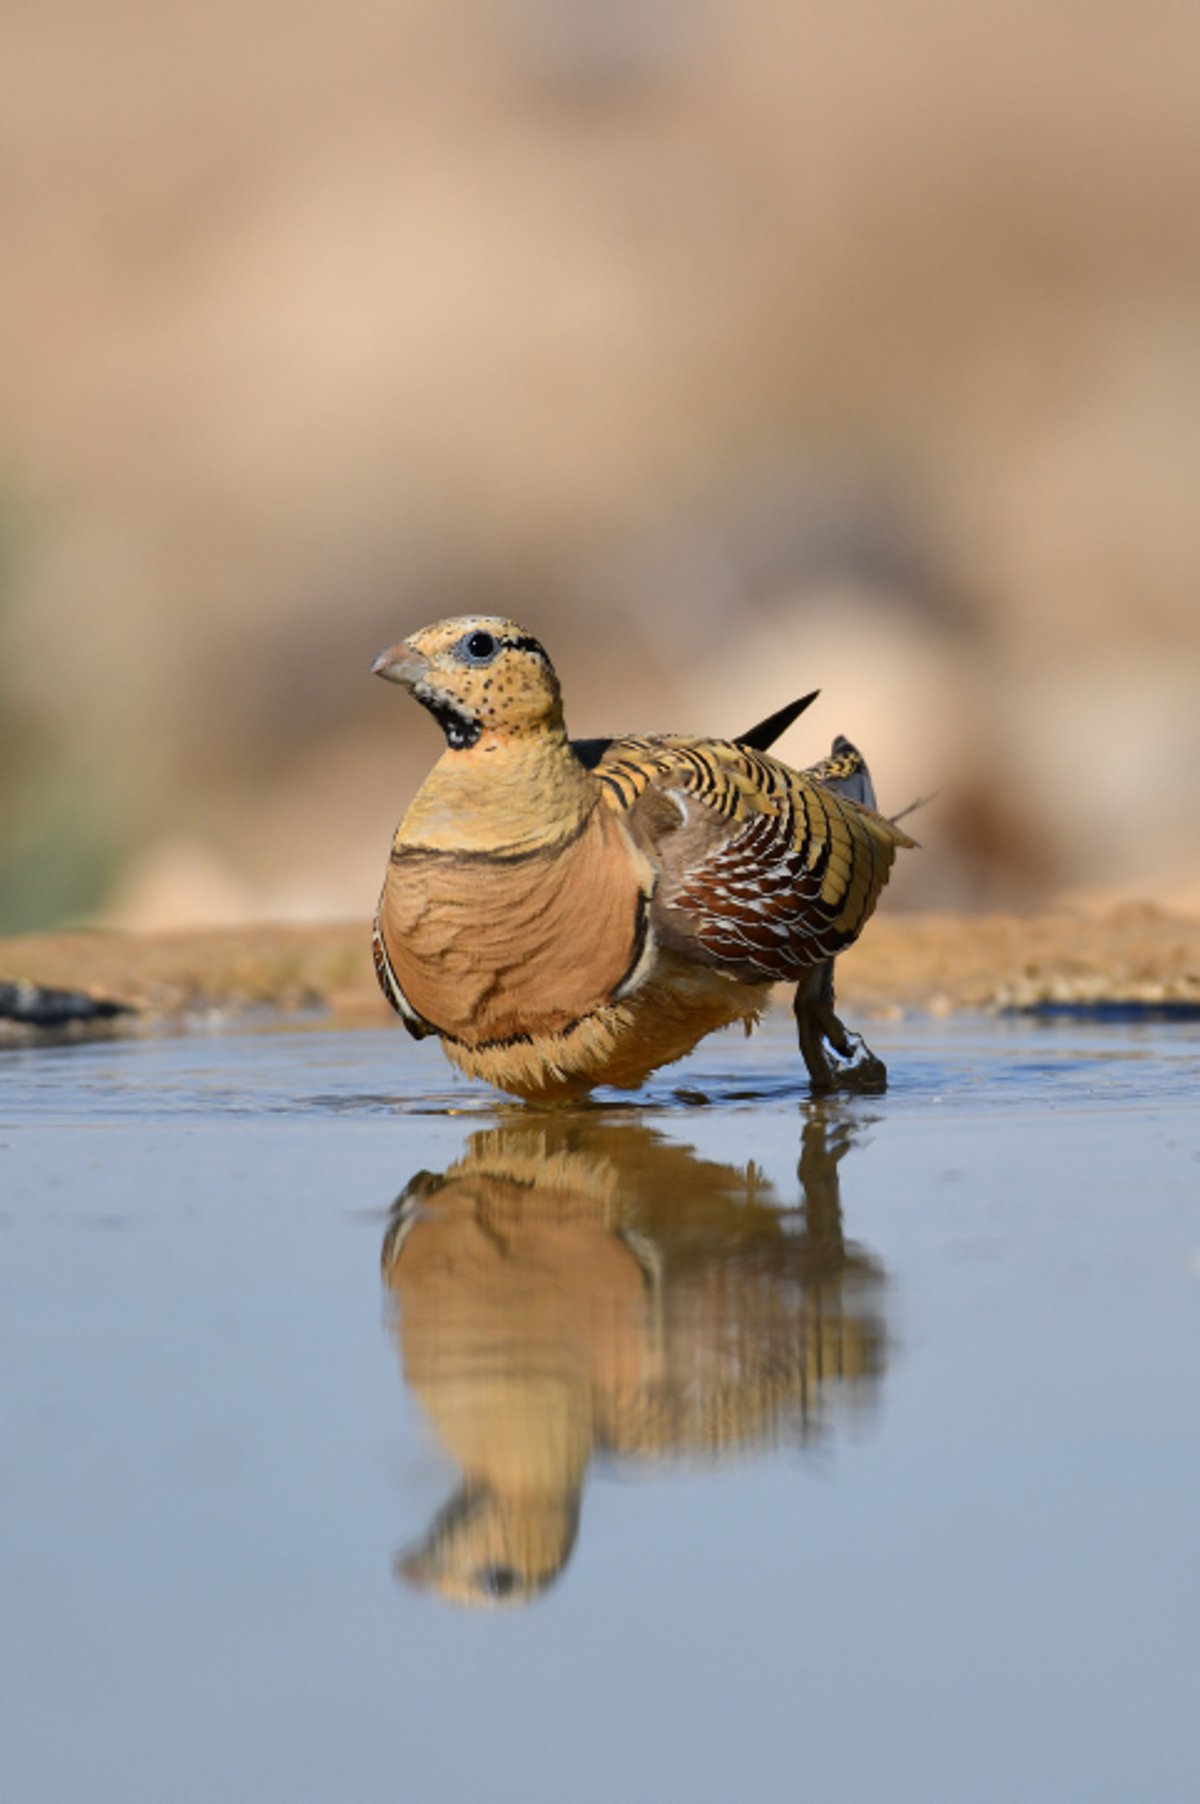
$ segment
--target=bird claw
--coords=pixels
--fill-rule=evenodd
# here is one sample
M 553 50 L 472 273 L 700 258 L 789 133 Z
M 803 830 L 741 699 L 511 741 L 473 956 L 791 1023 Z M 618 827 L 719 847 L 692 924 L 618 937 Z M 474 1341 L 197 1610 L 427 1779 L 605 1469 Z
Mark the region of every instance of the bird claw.
M 825 1060 L 827 1080 L 819 1084 L 813 1074 L 813 1090 L 844 1090 L 860 1094 L 879 1094 L 887 1089 L 887 1067 L 870 1049 L 860 1035 L 846 1031 L 844 1051 L 830 1046 Z
M 818 1095 L 840 1090 L 862 1094 L 878 1094 L 887 1089 L 886 1066 L 868 1047 L 861 1036 L 848 1030 L 831 1010 L 800 1003 L 796 1009 L 800 1047 L 809 1075 L 813 1093 Z

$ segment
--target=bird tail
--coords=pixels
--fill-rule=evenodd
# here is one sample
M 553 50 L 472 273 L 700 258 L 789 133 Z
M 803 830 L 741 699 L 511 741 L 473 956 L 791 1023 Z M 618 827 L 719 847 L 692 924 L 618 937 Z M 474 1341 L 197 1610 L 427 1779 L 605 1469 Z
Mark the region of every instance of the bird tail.
M 865 759 L 859 750 L 842 735 L 834 740 L 830 756 L 804 773 L 836 793 L 874 812 L 879 813 L 873 782 Z M 894 815 L 881 817 L 897 830 L 897 844 L 915 847 L 919 844 L 898 828 L 900 821 L 933 799 L 932 795 L 918 798 Z
M 889 817 L 892 824 L 896 824 L 935 800 L 940 793 L 938 789 L 926 795 L 917 797 L 896 813 Z
M 874 787 L 866 761 L 860 751 L 842 735 L 834 740 L 830 756 L 806 770 L 805 774 L 840 795 L 862 806 L 878 812 Z
M 818 697 L 820 690 L 815 690 L 793 702 L 735 737 L 735 742 L 754 750 L 768 751 L 783 733 Z

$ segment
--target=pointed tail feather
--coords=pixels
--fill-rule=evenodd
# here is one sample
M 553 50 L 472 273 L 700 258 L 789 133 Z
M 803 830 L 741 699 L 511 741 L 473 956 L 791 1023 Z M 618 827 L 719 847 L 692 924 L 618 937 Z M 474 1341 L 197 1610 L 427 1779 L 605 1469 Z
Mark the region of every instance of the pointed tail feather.
M 735 742 L 756 751 L 767 751 L 799 716 L 815 701 L 820 692 L 816 690 L 784 707 L 746 731 L 735 736 Z

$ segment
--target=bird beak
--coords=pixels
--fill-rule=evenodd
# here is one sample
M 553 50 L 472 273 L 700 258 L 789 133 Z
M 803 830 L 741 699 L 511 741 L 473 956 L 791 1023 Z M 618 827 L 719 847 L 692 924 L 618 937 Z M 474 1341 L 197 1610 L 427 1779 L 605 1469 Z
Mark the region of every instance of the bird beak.
M 427 1587 L 433 1582 L 435 1575 L 434 1565 L 424 1548 L 408 1552 L 398 1552 L 394 1557 L 392 1564 L 393 1576 L 398 1580 L 402 1580 L 414 1587 Z
M 371 674 L 380 676 L 386 680 L 411 688 L 429 671 L 429 661 L 406 641 L 402 641 L 377 655 L 371 666 Z

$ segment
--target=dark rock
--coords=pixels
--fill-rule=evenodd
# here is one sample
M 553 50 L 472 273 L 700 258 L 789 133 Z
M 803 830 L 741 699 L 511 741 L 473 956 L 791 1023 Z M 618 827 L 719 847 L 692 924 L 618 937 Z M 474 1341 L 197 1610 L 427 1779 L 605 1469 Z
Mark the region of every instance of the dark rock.
M 0 980 L 0 1019 L 31 1027 L 53 1028 L 98 1022 L 133 1013 L 131 1005 L 110 999 L 94 997 L 80 991 L 47 987 L 23 980 L 11 981 Z

